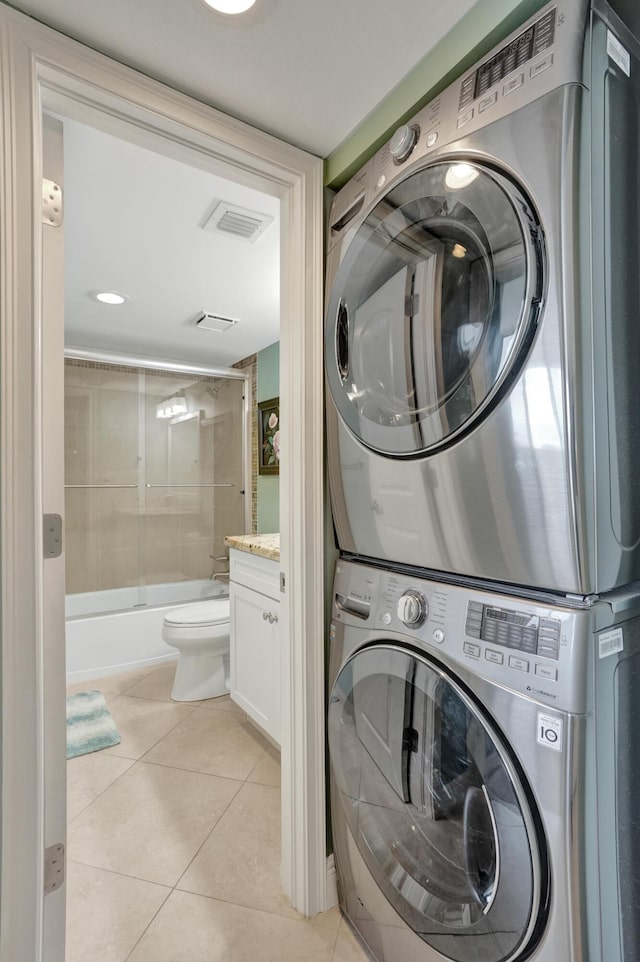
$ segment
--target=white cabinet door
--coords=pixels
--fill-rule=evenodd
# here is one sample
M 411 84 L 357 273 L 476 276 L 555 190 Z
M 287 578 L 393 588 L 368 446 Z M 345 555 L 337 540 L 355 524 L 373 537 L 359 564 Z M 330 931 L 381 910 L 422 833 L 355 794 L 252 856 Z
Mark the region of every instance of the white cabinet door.
M 246 587 L 232 582 L 230 588 L 231 642 L 231 697 L 239 705 L 280 745 L 280 691 L 279 602 Z

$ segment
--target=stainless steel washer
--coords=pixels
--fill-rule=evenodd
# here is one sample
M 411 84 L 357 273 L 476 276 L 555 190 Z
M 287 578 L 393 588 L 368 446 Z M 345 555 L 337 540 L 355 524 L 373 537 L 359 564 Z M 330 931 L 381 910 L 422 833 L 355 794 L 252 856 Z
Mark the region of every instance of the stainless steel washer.
M 526 599 L 479 591 L 342 560 L 337 563 L 331 629 L 330 695 L 328 717 L 333 835 L 342 910 L 377 962 L 513 962 L 638 962 L 637 907 L 640 902 L 640 821 L 636 815 L 640 784 L 640 747 L 636 735 L 640 718 L 640 585 L 583 608 L 563 606 L 544 594 Z
M 583 595 L 620 586 L 640 577 L 640 353 L 637 349 L 637 305 L 640 300 L 640 210 L 638 176 L 640 165 L 640 44 L 602 0 L 558 0 L 547 5 L 487 57 L 414 116 L 335 197 L 331 213 L 327 277 L 326 356 L 330 485 L 338 543 L 343 551 L 388 562 Z

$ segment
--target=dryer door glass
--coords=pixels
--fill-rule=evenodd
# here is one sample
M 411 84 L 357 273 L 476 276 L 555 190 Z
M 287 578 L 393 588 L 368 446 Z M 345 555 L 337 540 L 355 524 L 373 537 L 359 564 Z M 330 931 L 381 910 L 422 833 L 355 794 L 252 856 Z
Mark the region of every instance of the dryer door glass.
M 340 414 L 353 433 L 370 448 L 387 455 L 412 456 L 441 447 L 472 426 L 496 402 L 533 338 L 542 286 L 540 234 L 530 205 L 513 184 L 497 173 L 479 166 L 440 163 L 419 171 L 395 187 L 374 207 L 354 236 L 342 260 L 328 304 L 326 328 L 326 358 L 328 382 Z
M 446 671 L 426 657 L 395 646 L 377 644 L 355 653 L 342 669 L 331 693 L 328 722 L 332 777 L 334 840 L 338 862 L 345 876 L 362 877 L 362 863 L 399 917 L 422 939 L 445 957 L 459 962 L 503 962 L 531 950 L 537 938 L 546 897 L 546 881 L 538 822 L 516 764 L 486 715 Z M 387 912 L 384 922 L 393 930 L 394 922 Z M 361 912 L 375 908 L 360 900 Z

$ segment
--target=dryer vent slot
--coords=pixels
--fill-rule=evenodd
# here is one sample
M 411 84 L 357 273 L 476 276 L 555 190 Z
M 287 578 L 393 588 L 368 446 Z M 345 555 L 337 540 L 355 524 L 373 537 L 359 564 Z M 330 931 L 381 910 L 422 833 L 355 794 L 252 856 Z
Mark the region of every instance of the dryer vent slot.
M 335 222 L 331 227 L 332 234 L 338 233 L 344 229 L 355 217 L 359 213 L 363 206 L 364 202 L 364 193 L 362 193 L 352 205 L 347 210 L 338 221 Z

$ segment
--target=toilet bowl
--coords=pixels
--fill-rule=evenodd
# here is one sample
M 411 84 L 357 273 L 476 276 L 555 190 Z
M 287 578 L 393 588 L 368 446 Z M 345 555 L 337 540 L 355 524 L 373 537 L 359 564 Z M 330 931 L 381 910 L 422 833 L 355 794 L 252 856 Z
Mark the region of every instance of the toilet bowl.
M 192 701 L 217 697 L 227 693 L 230 640 L 230 604 L 227 598 L 199 602 L 170 610 L 165 617 L 162 630 L 162 637 L 165 642 L 179 651 L 179 658 L 171 695 L 172 699 L 178 701 Z

